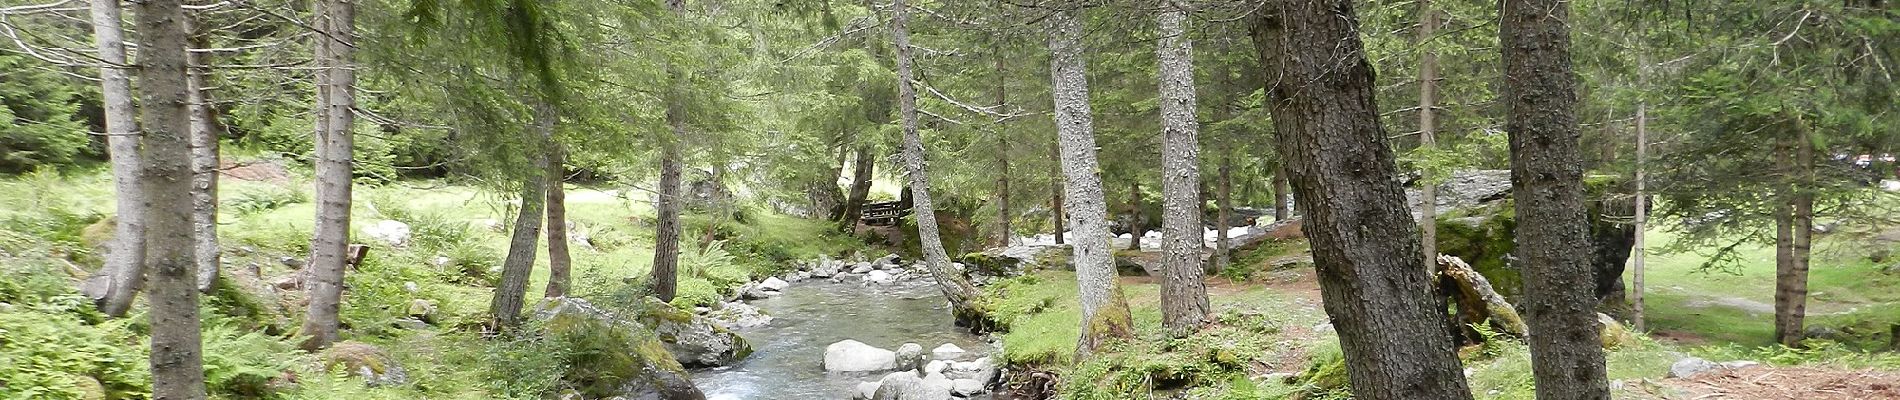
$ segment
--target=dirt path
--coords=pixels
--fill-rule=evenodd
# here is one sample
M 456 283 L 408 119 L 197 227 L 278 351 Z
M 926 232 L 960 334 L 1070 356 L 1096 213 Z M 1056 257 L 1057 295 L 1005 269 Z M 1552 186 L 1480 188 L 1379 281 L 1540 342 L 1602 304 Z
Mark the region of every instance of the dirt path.
M 1669 379 L 1661 382 L 1666 392 L 1659 395 L 1661 399 L 1683 399 L 1704 400 L 1727 399 L 1798 400 L 1853 400 L 1900 399 L 1900 373 L 1833 369 L 1814 367 L 1769 367 L 1757 366 L 1732 370 L 1721 370 L 1700 374 L 1690 379 Z

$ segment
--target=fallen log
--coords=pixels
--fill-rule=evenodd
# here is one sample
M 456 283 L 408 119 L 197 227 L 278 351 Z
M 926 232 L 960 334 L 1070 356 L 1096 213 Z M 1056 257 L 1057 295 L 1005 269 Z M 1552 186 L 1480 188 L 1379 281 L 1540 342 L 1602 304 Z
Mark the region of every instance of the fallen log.
M 1484 324 L 1488 322 L 1491 327 L 1504 334 L 1516 337 L 1524 337 L 1527 331 L 1527 327 L 1513 305 L 1495 291 L 1488 281 L 1463 260 L 1455 256 L 1440 254 L 1437 260 L 1438 273 L 1444 279 L 1448 279 L 1459 289 L 1458 305 L 1462 322 L 1468 325 Z

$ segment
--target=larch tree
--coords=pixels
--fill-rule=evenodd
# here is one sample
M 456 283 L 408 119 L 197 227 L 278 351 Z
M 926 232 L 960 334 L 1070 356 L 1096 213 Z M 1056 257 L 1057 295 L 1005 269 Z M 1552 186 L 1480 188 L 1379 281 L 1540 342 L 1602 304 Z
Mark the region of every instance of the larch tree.
M 1082 311 L 1077 354 L 1085 359 L 1110 341 L 1131 337 L 1132 332 L 1131 314 L 1116 276 L 1111 247 L 1106 204 L 1096 152 L 1086 67 L 1082 54 L 1082 28 L 1077 9 L 1062 9 L 1051 12 L 1044 20 L 1049 37 L 1048 44 L 1051 56 L 1052 91 L 1061 167 L 1066 189 L 1062 201 L 1074 233 L 1072 247 Z
M 1397 166 L 1374 100 L 1374 74 L 1364 52 L 1351 0 L 1276 0 L 1267 2 L 1257 13 L 1253 35 L 1269 80 L 1266 91 L 1281 157 L 1304 214 L 1303 230 L 1311 244 L 1324 306 L 1338 333 L 1350 384 L 1357 398 L 1378 400 L 1468 399 L 1472 398 L 1449 336 L 1435 333 L 1449 331 L 1441 303 L 1433 299 L 1431 279 L 1421 264 L 1421 245 L 1397 179 Z
M 549 256 L 549 278 L 543 296 L 549 298 L 565 297 L 571 284 L 571 273 L 572 261 L 568 241 L 568 223 L 566 217 L 564 181 L 566 176 L 565 169 L 566 151 L 555 139 L 553 129 L 547 129 L 542 132 L 547 143 L 548 150 L 546 172 L 546 220 L 547 228 L 546 237 Z
M 200 292 L 210 295 L 220 276 L 221 255 L 217 231 L 219 201 L 217 197 L 220 160 L 215 106 L 206 83 L 211 70 L 203 60 L 206 56 L 194 51 L 188 53 L 188 98 L 191 114 L 190 122 L 193 214 L 192 229 L 196 267 L 198 273 L 196 285 Z M 200 21 L 195 18 L 189 21 L 192 48 L 208 48 Z
M 676 65 L 669 65 L 667 71 L 670 78 L 665 107 L 665 119 L 671 134 L 660 139 L 659 179 L 655 205 L 657 216 L 654 257 L 649 275 L 650 284 L 656 297 L 664 301 L 669 301 L 676 295 L 678 274 L 681 199 L 681 176 L 684 162 L 680 153 L 680 143 L 687 134 L 686 102 L 688 79 L 684 69 Z M 688 18 L 685 0 L 667 0 L 666 4 L 679 20 Z
M 1438 79 L 1438 67 L 1437 52 L 1432 48 L 1431 40 L 1438 22 L 1430 0 L 1418 0 L 1420 19 L 1416 42 L 1420 50 L 1419 73 L 1419 105 L 1418 116 L 1420 148 L 1430 152 L 1436 148 L 1436 131 L 1435 114 Z M 1420 170 L 1419 201 L 1422 254 L 1427 269 L 1433 269 L 1437 259 L 1437 182 L 1430 168 Z
M 1163 5 L 1157 16 L 1160 36 L 1157 48 L 1163 150 L 1162 154 L 1163 210 L 1162 236 L 1164 253 L 1161 305 L 1164 327 L 1174 335 L 1190 334 L 1204 324 L 1211 309 L 1206 289 L 1201 259 L 1204 247 L 1200 187 L 1198 125 L 1195 113 L 1196 107 L 1192 45 L 1187 35 L 1189 20 L 1185 3 L 1170 1 Z M 1226 230 L 1223 220 L 1218 229 Z
M 322 0 L 315 3 L 315 26 L 319 33 L 315 36 L 317 142 L 315 231 L 311 239 L 311 252 L 305 283 L 308 293 L 308 305 L 301 331 L 306 338 L 301 347 L 307 350 L 323 349 L 338 340 L 339 316 L 349 241 L 352 197 L 355 69 L 353 55 L 355 43 L 355 0 Z
M 903 153 L 914 215 L 926 264 L 952 308 L 957 324 L 983 331 L 986 318 L 980 304 L 980 293 L 961 271 L 952 265 L 942 243 L 937 219 L 932 200 L 924 147 L 919 126 L 915 84 L 913 80 L 913 61 L 908 25 L 910 12 L 904 0 L 894 0 L 890 29 L 895 49 L 899 112 L 902 120 L 903 140 Z
M 1590 263 L 1594 254 L 1585 202 L 1575 77 L 1572 72 L 1567 0 L 1505 0 L 1502 7 L 1500 32 L 1510 153 L 1515 216 L 1515 256 L 1523 262 L 1524 296 L 1518 307 L 1525 312 L 1538 400 L 1574 399 L 1606 399 L 1610 396 L 1595 307 L 1595 271 Z
M 89 2 L 97 55 L 104 64 L 100 67 L 101 93 L 109 161 L 115 188 L 114 236 L 108 246 L 104 267 L 81 288 L 98 303 L 102 312 L 109 316 L 124 316 L 144 282 L 145 228 L 144 188 L 139 178 L 142 164 L 139 157 L 141 136 L 129 77 L 120 4 L 118 0 L 94 0 Z
M 189 36 L 184 9 L 179 0 L 144 0 L 134 4 L 139 33 L 139 96 L 144 136 L 139 155 L 143 166 L 140 178 L 146 183 L 142 202 L 148 217 L 146 229 L 146 263 L 150 326 L 152 398 L 158 400 L 194 400 L 206 397 L 193 236 L 192 231 L 193 204 L 190 186 L 192 180 L 188 65 L 187 60 Z
M 525 305 L 527 288 L 538 250 L 536 245 L 540 235 L 547 205 L 549 187 L 554 184 L 556 178 L 547 173 L 553 170 L 549 147 L 558 118 L 554 106 L 535 94 L 524 96 L 523 102 L 531 106 L 532 122 L 524 151 L 533 154 L 533 167 L 525 170 L 519 178 L 520 207 L 512 224 L 508 248 L 501 267 L 501 276 L 490 305 L 492 324 L 498 327 L 512 327 L 520 324 L 521 312 Z

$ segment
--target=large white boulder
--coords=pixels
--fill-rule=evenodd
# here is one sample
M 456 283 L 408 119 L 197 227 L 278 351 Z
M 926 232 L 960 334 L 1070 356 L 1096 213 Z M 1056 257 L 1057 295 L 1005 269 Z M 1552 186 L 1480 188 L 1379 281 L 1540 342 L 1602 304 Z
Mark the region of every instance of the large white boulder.
M 933 359 L 940 360 L 951 360 L 960 356 L 967 351 L 951 343 L 945 343 L 933 349 L 932 352 Z
M 380 220 L 368 227 L 364 228 L 364 234 L 369 237 L 386 243 L 391 246 L 398 247 L 406 246 L 411 238 L 411 229 L 409 225 L 400 221 L 388 220 Z
M 881 270 L 873 270 L 862 277 L 865 282 L 880 284 L 889 284 L 895 282 L 896 277 L 888 272 Z
M 759 283 L 759 287 L 775 291 L 784 291 L 789 287 L 789 283 L 776 277 L 770 277 Z
M 844 340 L 827 346 L 823 363 L 824 369 L 829 372 L 869 372 L 890 370 L 895 368 L 896 353 L 892 351 L 875 347 L 853 340 Z
M 880 385 L 873 397 L 873 400 L 949 400 L 953 399 L 952 391 L 954 386 L 953 381 L 941 375 L 932 375 L 920 378 L 915 371 L 900 371 L 888 375 L 880 381 Z

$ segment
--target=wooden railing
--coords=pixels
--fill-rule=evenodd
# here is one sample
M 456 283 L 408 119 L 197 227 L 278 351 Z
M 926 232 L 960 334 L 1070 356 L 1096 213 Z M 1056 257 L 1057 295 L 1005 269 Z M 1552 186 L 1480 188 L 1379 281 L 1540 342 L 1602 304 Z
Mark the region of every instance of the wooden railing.
M 895 225 L 904 217 L 910 215 L 911 211 L 907 204 L 900 201 L 872 203 L 865 204 L 861 220 L 864 224 L 874 226 L 886 226 Z

